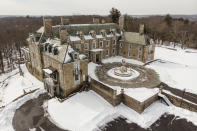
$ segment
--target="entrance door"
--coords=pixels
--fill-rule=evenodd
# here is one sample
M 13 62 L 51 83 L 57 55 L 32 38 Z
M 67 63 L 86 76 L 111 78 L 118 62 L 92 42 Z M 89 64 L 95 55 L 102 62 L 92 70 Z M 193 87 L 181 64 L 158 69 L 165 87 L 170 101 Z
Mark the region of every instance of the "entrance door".
M 96 54 L 96 63 L 99 63 L 100 62 L 99 55 L 100 54 Z

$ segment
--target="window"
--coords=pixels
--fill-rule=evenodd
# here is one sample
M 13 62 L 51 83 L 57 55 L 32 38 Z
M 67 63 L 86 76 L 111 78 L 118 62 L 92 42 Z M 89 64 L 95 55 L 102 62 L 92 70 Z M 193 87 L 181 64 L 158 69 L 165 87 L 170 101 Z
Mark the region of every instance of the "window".
M 109 50 L 107 48 L 106 52 L 106 56 L 110 55 L 109 54 Z
M 93 41 L 92 45 L 92 49 L 96 49 L 96 41 Z
M 110 41 L 108 39 L 106 42 L 106 47 L 109 47 Z
M 78 59 L 78 55 L 76 54 L 74 54 L 74 59 Z
M 129 58 L 131 55 L 131 53 L 129 51 L 128 54 Z
M 76 45 L 76 49 L 81 50 L 81 46 L 82 45 L 78 44 Z
M 85 47 L 85 50 L 87 50 L 89 49 L 89 43 L 85 43 L 84 47 L 85 45 L 84 49 Z
M 116 43 L 116 40 L 113 40 L 113 45 L 117 44 Z
M 119 53 L 121 56 L 122 54 L 122 50 L 120 48 Z
M 99 43 L 101 48 L 102 46 L 103 48 L 103 41 L 101 41 Z
M 143 50 L 141 49 L 143 48 L 139 47 L 139 51 Z
M 78 81 L 79 79 L 79 69 L 78 64 L 76 64 L 74 70 L 75 81 Z
M 129 49 L 133 48 L 132 47 L 131 43 L 130 45 L 129 43 Z
M 121 42 L 120 44 L 120 48 L 124 47 L 123 46 Z
M 112 49 L 112 53 L 115 54 L 115 49 Z
M 141 54 L 140 55 L 139 53 L 138 58 L 141 59 Z

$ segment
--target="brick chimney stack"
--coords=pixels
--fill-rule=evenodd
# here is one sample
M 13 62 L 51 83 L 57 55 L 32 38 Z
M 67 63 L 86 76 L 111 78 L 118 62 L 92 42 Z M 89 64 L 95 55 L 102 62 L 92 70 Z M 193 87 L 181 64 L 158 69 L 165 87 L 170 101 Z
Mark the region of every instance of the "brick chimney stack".
M 61 30 L 61 28 L 59 32 L 61 43 L 62 44 L 63 44 L 67 42 L 69 35 L 67 31 L 65 30 Z
M 51 36 L 52 34 L 52 19 L 47 18 L 49 19 L 43 18 L 44 32 L 46 36 Z
M 145 26 L 144 24 L 140 24 L 139 27 L 139 32 L 142 36 L 144 34 Z

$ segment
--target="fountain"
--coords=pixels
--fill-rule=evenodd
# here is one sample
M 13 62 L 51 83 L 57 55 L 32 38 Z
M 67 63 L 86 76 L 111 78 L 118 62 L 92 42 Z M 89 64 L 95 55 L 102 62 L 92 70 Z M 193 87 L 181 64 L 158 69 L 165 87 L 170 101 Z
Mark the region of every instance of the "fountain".
M 120 67 L 116 67 L 111 69 L 107 72 L 108 75 L 115 78 L 123 80 L 130 80 L 135 78 L 139 76 L 139 72 L 136 72 L 138 71 L 131 69 L 133 68 L 127 67 L 126 68 L 126 63 L 124 59 L 122 59 L 122 65 Z
M 131 68 L 127 68 L 126 65 L 126 63 L 124 59 L 122 59 L 122 66 L 120 67 L 115 68 L 114 70 L 114 74 L 118 76 L 124 77 L 128 77 L 132 75 L 132 71 L 133 72 Z

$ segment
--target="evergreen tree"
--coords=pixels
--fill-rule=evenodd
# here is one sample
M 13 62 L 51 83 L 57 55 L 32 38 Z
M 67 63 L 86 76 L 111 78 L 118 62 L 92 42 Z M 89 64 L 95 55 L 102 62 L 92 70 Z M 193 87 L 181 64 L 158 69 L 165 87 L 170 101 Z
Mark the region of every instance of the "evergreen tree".
M 168 24 L 166 25 L 171 26 L 173 18 L 172 20 L 172 18 L 169 14 L 165 16 L 164 21 Z
M 120 11 L 118 9 L 114 8 L 113 7 L 110 11 L 110 15 L 109 16 L 111 19 L 113 23 L 118 23 L 119 18 L 121 15 Z

